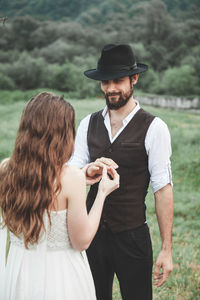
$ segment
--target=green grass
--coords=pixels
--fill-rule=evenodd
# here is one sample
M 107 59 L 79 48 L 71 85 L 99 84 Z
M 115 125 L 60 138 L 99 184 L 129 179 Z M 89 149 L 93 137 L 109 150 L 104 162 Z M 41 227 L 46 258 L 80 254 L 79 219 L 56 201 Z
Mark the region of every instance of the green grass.
M 173 300 L 191 300 L 200 299 L 200 240 L 199 236 L 200 232 L 200 153 L 200 115 L 198 114 L 185 111 L 179 111 L 148 107 L 143 107 L 148 111 L 162 118 L 168 125 L 171 133 L 173 154 L 171 159 L 172 163 L 174 190 L 175 209 L 174 214 L 173 247 L 173 255 L 174 269 L 167 282 L 160 288 L 154 288 L 154 299 Z M 27 100 L 41 90 L 34 91 L 17 92 L 0 92 L 0 160 L 10 155 L 13 149 L 16 134 L 21 114 Z M 154 253 L 154 261 L 161 247 L 158 227 L 155 215 L 154 202 L 153 194 L 150 187 L 146 202 L 147 206 L 147 219 L 151 231 Z M 104 101 L 100 99 L 76 100 L 70 100 L 65 96 L 75 108 L 76 114 L 77 126 L 83 117 L 92 112 L 100 109 L 104 107 Z M 121 300 L 118 282 L 115 277 L 113 291 L 113 300 Z

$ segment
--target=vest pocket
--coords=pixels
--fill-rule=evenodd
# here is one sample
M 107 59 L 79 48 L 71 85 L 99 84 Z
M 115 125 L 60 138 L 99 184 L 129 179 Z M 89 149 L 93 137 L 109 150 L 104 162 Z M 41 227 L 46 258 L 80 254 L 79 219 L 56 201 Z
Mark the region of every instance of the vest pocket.
M 142 143 L 138 143 L 126 142 L 122 142 L 121 145 L 123 147 L 130 148 L 134 148 L 132 149 L 137 148 L 138 149 L 139 148 L 143 148 L 143 144 Z

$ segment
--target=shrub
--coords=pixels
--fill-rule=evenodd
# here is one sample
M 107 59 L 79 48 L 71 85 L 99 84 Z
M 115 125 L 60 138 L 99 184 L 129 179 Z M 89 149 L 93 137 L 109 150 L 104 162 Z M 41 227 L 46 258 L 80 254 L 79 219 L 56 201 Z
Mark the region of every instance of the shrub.
M 198 83 L 198 79 L 196 75 L 195 76 L 195 71 L 193 67 L 188 65 L 182 65 L 184 66 L 171 68 L 165 71 L 163 75 L 162 82 L 162 87 L 165 93 L 173 95 L 186 95 L 195 94 Z
M 4 51 L 0 50 L 0 63 L 9 63 L 14 62 L 18 60 L 21 53 L 17 50 L 10 50 Z
M 63 64 L 66 60 L 66 55 L 69 47 L 66 43 L 61 40 L 58 40 L 53 43 L 43 48 L 39 51 L 38 50 L 37 56 L 40 57 L 40 56 L 44 57 L 47 62 L 52 63 L 56 63 Z
M 149 68 L 149 70 L 147 72 L 140 74 L 139 79 L 137 84 L 137 88 L 140 89 L 145 92 L 156 93 L 158 92 L 159 88 L 159 83 L 158 72 L 156 72 L 151 68 Z
M 78 70 L 75 66 L 70 63 L 67 63 L 62 66 L 56 67 L 54 71 L 54 74 L 52 74 L 52 88 L 57 89 L 61 91 L 65 91 L 67 92 L 72 91 L 76 91 L 76 87 L 78 82 Z
M 13 80 L 9 77 L 8 76 L 1 73 L 0 74 L 0 90 L 13 90 L 15 88 L 15 84 Z
M 87 66 L 83 65 L 82 66 L 83 60 L 77 57 L 76 64 L 74 64 L 67 62 L 61 66 L 57 64 L 49 64 L 46 70 L 44 81 L 45 88 L 46 87 L 66 92 L 71 96 L 69 97 L 82 98 L 97 96 L 99 93 L 98 85 L 95 81 L 87 79 L 83 74 L 85 70 L 91 68 Z
M 16 62 L 11 65 L 9 65 L 6 71 L 8 76 L 11 77 L 17 86 L 18 87 L 22 89 L 30 89 L 40 87 L 44 86 L 43 85 L 43 72 L 45 72 L 45 62 L 43 58 L 39 58 L 37 59 L 30 56 L 25 52 L 22 53 L 22 54 Z

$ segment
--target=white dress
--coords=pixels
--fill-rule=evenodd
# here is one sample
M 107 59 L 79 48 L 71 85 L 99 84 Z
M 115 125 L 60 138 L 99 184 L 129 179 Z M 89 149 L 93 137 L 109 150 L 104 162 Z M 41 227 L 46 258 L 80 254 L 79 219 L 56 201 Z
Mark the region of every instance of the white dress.
M 86 255 L 84 251 L 80 252 L 73 249 L 70 243 L 67 228 L 67 210 L 55 212 L 51 211 L 50 215 L 52 224 L 50 228 L 47 216 L 45 214 L 45 221 L 47 230 L 37 245 L 31 246 L 28 251 L 24 245 L 23 239 L 19 239 L 15 235 L 10 234 L 11 243 L 6 266 L 4 272 L 4 276 L 0 276 L 1 281 L 0 286 L 0 300 L 96 300 L 94 284 Z

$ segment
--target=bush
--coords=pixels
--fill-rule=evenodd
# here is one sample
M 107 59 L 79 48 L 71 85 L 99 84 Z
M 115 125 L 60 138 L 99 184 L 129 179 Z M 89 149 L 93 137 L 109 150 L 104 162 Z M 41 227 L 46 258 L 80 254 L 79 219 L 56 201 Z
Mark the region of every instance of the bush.
M 152 54 L 147 51 L 142 43 L 134 43 L 130 44 L 130 45 L 135 55 L 136 61 L 142 63 L 140 62 L 144 63 L 150 60 L 149 59 L 149 58 L 151 55 Z
M 67 53 L 69 47 L 66 43 L 61 40 L 58 40 L 53 43 L 41 49 L 37 54 L 38 57 L 44 57 L 47 62 L 52 63 L 57 63 L 62 64 L 66 61 Z
M 6 71 L 7 75 L 13 79 L 18 88 L 25 89 L 30 89 L 40 87 L 44 86 L 43 85 L 43 80 L 45 69 L 45 62 L 43 58 L 39 58 L 37 59 L 33 58 L 28 54 L 25 52 L 23 52 L 17 61 L 11 65 L 9 65 Z
M 10 50 L 4 51 L 0 50 L 0 63 L 11 63 L 16 61 L 20 58 L 18 57 L 22 54 L 17 50 Z
M 164 72 L 162 80 L 162 87 L 165 93 L 178 96 L 185 95 L 195 94 L 196 92 L 197 87 L 198 83 L 198 79 L 196 75 L 195 76 L 195 71 L 193 67 L 188 65 L 182 65 L 184 66 L 171 68 Z
M 48 65 L 45 75 L 44 82 L 45 87 L 62 91 L 68 93 L 72 97 L 79 98 L 83 98 L 97 96 L 99 93 L 98 85 L 95 81 L 87 79 L 83 74 L 85 70 L 91 68 L 82 64 L 83 62 L 82 58 L 76 58 L 76 64 L 74 64 L 67 62 L 62 66 L 57 64 L 53 64 Z
M 58 89 L 58 90 L 67 92 L 72 91 L 76 91 L 78 82 L 78 75 L 79 71 L 77 67 L 70 63 L 66 63 L 65 65 L 55 67 L 54 72 L 52 75 L 51 80 L 51 84 L 52 84 L 51 88 Z
M 159 88 L 159 81 L 158 72 L 155 72 L 150 66 L 149 69 L 147 72 L 140 74 L 139 79 L 137 84 L 137 88 L 140 89 L 145 92 L 156 93 L 158 92 Z
M 8 76 L 1 73 L 0 74 L 0 90 L 13 90 L 15 88 L 15 84 L 13 80 L 9 77 Z

